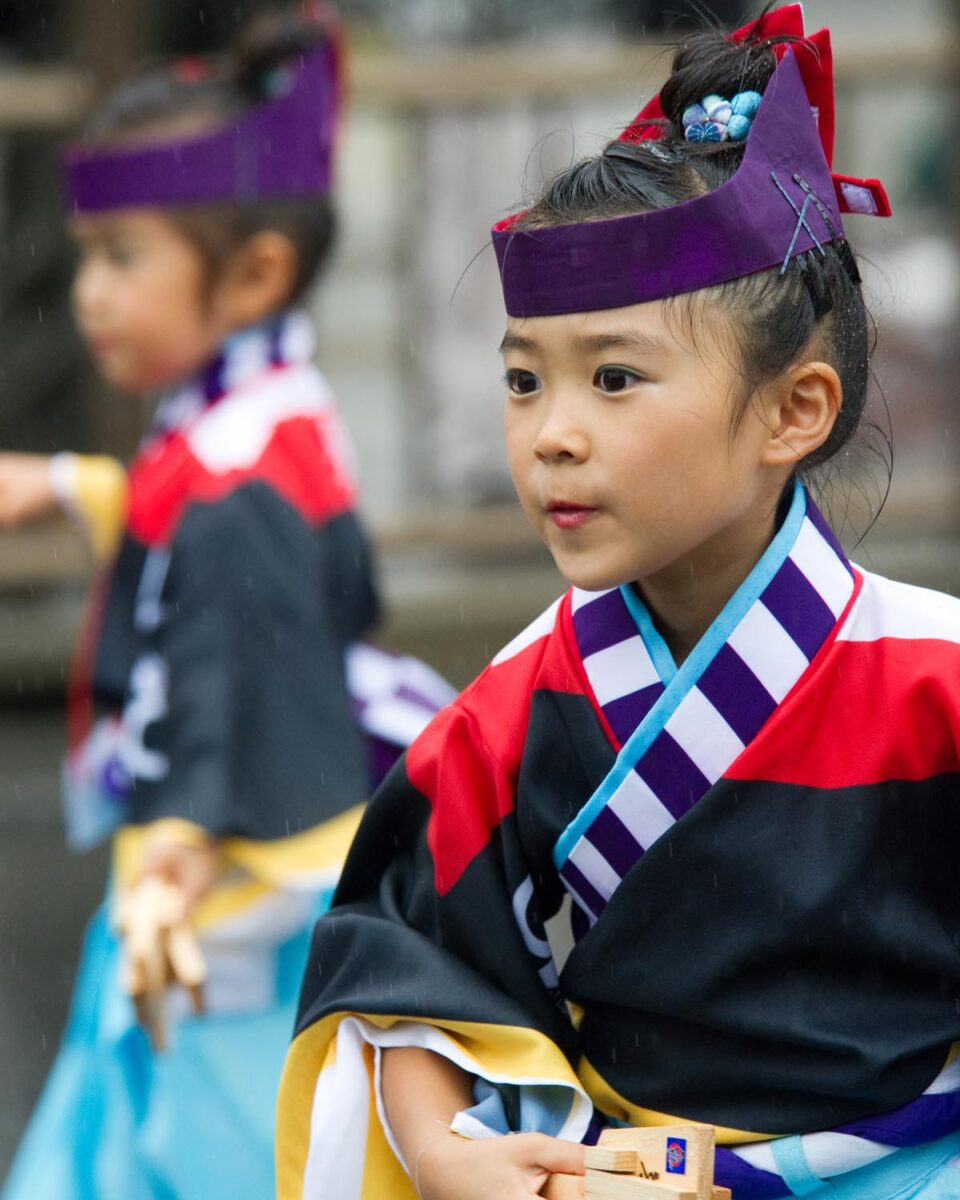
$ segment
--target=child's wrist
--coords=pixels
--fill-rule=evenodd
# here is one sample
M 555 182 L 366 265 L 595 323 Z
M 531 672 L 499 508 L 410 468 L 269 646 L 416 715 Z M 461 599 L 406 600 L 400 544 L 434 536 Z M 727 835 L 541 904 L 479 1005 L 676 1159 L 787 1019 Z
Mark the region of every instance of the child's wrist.
M 148 857 L 150 853 L 160 847 L 172 846 L 193 849 L 205 849 L 217 846 L 219 839 L 203 827 L 183 818 L 171 817 L 158 820 L 149 826 L 144 846 L 144 859 Z
M 158 877 L 177 888 L 189 914 L 223 875 L 223 862 L 219 839 L 187 821 L 166 820 L 157 823 L 145 839 L 139 866 L 138 881 L 150 876 Z
M 445 1142 L 449 1143 L 459 1136 L 445 1126 L 442 1131 L 433 1134 L 426 1139 L 417 1152 L 410 1173 L 411 1180 L 418 1200 L 425 1200 L 421 1186 L 421 1172 L 423 1159 L 427 1153 L 440 1142 Z
M 62 509 L 69 510 L 75 506 L 78 471 L 78 456 L 72 452 L 62 451 L 50 457 L 48 467 L 48 476 L 51 493 L 55 501 Z

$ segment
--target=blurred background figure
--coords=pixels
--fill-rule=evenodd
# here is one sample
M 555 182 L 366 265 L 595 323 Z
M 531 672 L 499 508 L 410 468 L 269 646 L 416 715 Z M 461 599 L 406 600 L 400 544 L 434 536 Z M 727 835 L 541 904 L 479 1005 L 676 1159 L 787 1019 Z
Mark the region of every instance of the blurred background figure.
M 690 23 L 685 3 L 644 0 L 403 0 L 346 0 L 352 48 L 351 112 L 341 172 L 342 239 L 326 286 L 313 303 L 321 331 L 319 355 L 357 443 L 367 508 L 382 550 L 391 644 L 420 654 L 462 683 L 563 587 L 513 500 L 501 445 L 501 297 L 486 232 L 492 214 L 511 211 L 548 174 L 615 135 L 618 115 L 636 109 L 668 71 L 662 45 Z M 854 450 L 857 484 L 828 498 L 849 548 L 864 566 L 960 593 L 958 435 L 953 395 L 957 366 L 960 8 L 955 1 L 807 0 L 807 26 L 833 28 L 839 102 L 838 157 L 854 175 L 870 166 L 887 182 L 897 219 L 865 227 L 857 248 L 872 264 L 867 291 L 881 328 L 873 400 L 874 435 Z M 249 0 L 69 0 L 8 0 L 0 6 L 0 130 L 0 448 L 53 452 L 66 447 L 131 452 L 146 414 L 107 402 L 71 329 L 64 301 L 71 268 L 59 212 L 54 151 L 103 89 L 153 52 L 196 53 L 221 44 L 261 5 Z M 6 534 L 0 542 L 0 670 L 5 709 L 0 727 L 0 965 L 0 1065 L 7 1093 L 0 1129 L 1 1172 L 57 1046 L 81 923 L 98 900 L 103 858 L 68 860 L 61 843 L 55 774 L 62 743 L 59 693 L 88 564 L 83 542 L 55 521 L 42 531 Z M 755 12 L 754 5 L 708 0 L 695 6 L 734 26 Z M 869 526 L 887 488 L 888 433 L 898 452 L 894 483 L 880 520 Z

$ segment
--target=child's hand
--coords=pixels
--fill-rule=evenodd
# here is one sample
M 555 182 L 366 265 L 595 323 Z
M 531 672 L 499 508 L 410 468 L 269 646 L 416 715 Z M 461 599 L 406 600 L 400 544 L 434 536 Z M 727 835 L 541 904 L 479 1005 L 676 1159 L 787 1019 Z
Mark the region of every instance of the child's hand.
M 219 877 L 222 869 L 219 851 L 214 844 L 189 846 L 172 842 L 155 840 L 147 845 L 141 876 L 120 901 L 119 920 L 124 942 L 123 986 L 133 1000 L 139 1022 L 148 1034 L 155 1050 L 162 1051 L 166 1043 L 163 1003 L 167 986 L 174 982 L 186 988 L 196 1013 L 203 1010 L 202 988 L 206 978 L 206 966 L 190 917 L 197 902 Z
M 187 844 L 174 838 L 151 836 L 146 844 L 141 865 L 141 876 L 156 875 L 179 889 L 184 903 L 186 916 L 190 915 L 197 904 L 221 876 L 223 869 L 222 855 L 217 842 L 210 841 Z
M 539 1134 L 516 1134 L 473 1141 L 452 1135 L 437 1137 L 426 1144 L 415 1163 L 414 1182 L 421 1200 L 504 1200 L 525 1200 L 545 1194 L 556 1200 L 572 1200 L 583 1195 L 582 1180 L 560 1179 L 555 1176 L 583 1176 L 583 1148 L 576 1144 Z M 548 1186 L 559 1190 L 543 1191 Z
M 52 484 L 49 457 L 44 455 L 13 453 L 2 453 L 0 457 L 0 528 L 12 528 L 26 521 L 50 514 L 58 508 L 58 500 Z

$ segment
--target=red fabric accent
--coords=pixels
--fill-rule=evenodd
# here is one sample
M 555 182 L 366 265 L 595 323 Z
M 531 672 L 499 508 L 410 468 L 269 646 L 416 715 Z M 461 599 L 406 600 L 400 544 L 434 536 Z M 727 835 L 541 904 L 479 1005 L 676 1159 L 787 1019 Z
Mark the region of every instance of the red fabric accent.
M 196 83 L 209 79 L 212 74 L 211 63 L 201 56 L 183 56 L 174 62 L 171 69 L 171 76 L 177 81 L 187 83 Z
M 761 39 L 780 37 L 804 39 L 798 42 L 783 42 L 771 47 L 779 62 L 789 48 L 793 50 L 812 108 L 816 110 L 818 130 L 827 162 L 832 167 L 835 136 L 835 106 L 832 47 L 829 29 L 824 28 L 808 36 L 804 36 L 802 4 L 791 4 L 766 14 L 731 34 L 729 41 L 740 42 L 751 36 Z M 620 136 L 620 140 L 632 143 L 659 138 L 663 134 L 659 122 L 666 118 L 658 94 L 638 114 Z M 839 188 L 840 181 L 855 183 L 872 191 L 877 201 L 877 216 L 891 216 L 890 204 L 882 184 L 875 180 L 862 180 L 854 177 L 834 175 L 841 211 L 850 212 Z
M 221 473 L 211 472 L 194 456 L 186 436 L 178 432 L 154 442 L 137 457 L 130 469 L 130 509 L 127 528 L 140 542 L 152 546 L 169 542 L 190 503 L 219 501 L 244 484 L 257 480 L 268 483 L 308 521 L 317 524 L 351 508 L 355 499 L 354 489 L 331 451 L 328 422 L 324 416 L 292 417 L 277 424 L 260 458 L 251 465 Z
M 534 690 L 581 693 L 583 689 L 566 641 L 549 633 L 507 660 L 488 667 L 453 704 L 441 712 L 408 750 L 405 767 L 412 786 L 429 800 L 432 810 L 428 828 L 428 843 L 434 863 L 435 885 L 438 895 L 445 895 L 457 882 L 470 862 L 486 847 L 503 818 L 514 809 L 518 774 L 526 736 Z
M 741 42 L 752 36 L 761 39 L 781 36 L 803 38 L 804 34 L 802 4 L 791 4 L 765 14 L 730 34 L 728 40 L 734 42 Z M 662 130 L 657 123 L 666 119 L 658 93 L 638 114 L 620 136 L 620 140 L 631 143 L 660 138 Z M 832 161 L 833 111 L 832 88 L 832 57 L 828 57 L 830 95 L 830 149 L 825 145 L 828 161 Z M 812 72 L 809 66 L 805 69 L 798 56 L 798 64 L 809 94 L 808 74 Z M 829 31 L 822 30 L 807 41 L 812 42 L 826 34 L 829 56 Z M 786 45 L 773 47 L 778 60 L 784 55 Z M 811 97 L 811 104 L 819 103 Z
M 566 689 L 582 692 L 589 701 L 599 724 L 613 749 L 618 753 L 622 747 L 613 730 L 594 692 L 579 652 L 573 617 L 572 594 L 568 592 L 562 603 L 560 613 L 560 625 L 571 667 L 576 676 L 578 687 Z
M 96 659 L 112 575 L 112 566 L 98 572 L 87 593 L 69 668 L 67 683 L 66 712 L 68 749 L 72 751 L 81 745 L 92 729 L 95 719 L 95 709 L 93 695 L 93 681 Z
M 454 707 L 443 712 L 410 748 L 407 760 L 408 775 L 414 787 L 428 798 L 432 808 L 427 838 L 433 860 L 436 892 L 442 897 L 454 886 L 470 862 L 486 847 L 493 831 L 514 807 L 514 780 L 507 775 L 489 752 L 474 721 L 461 709 Z
M 892 208 L 885 188 L 881 181 L 874 179 L 865 179 L 832 173 L 841 212 L 856 212 L 848 203 L 842 189 L 842 184 L 852 184 L 866 189 L 871 192 L 876 208 L 876 217 L 888 217 L 892 215 Z
M 868 642 L 836 641 L 817 669 L 810 672 L 726 773 L 728 779 L 761 780 L 822 788 L 839 788 L 897 780 L 919 780 L 960 769 L 960 711 L 955 680 L 960 679 L 960 645 L 935 639 L 906 639 L 886 638 Z

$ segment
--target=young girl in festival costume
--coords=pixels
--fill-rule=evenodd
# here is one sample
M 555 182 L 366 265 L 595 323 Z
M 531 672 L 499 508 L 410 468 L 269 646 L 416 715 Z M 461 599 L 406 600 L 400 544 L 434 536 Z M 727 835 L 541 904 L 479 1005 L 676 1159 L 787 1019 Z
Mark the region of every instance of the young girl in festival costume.
M 857 429 L 867 386 L 868 323 L 840 212 L 889 213 L 880 184 L 831 175 L 832 83 L 828 33 L 803 41 L 800 6 L 788 6 L 735 35 L 699 34 L 681 47 L 658 101 L 600 155 L 562 173 L 531 208 L 494 229 L 506 303 L 506 440 L 512 473 L 524 508 L 573 588 L 519 636 L 417 741 L 367 810 L 330 914 L 318 923 L 280 1096 L 278 1165 L 280 1198 L 465 1200 L 579 1193 L 582 1149 L 604 1123 L 646 1125 L 695 1119 L 718 1127 L 717 1181 L 739 1199 L 960 1197 L 960 897 L 955 880 L 960 758 L 960 602 L 889 581 L 850 565 L 803 483 L 808 470 L 835 457 Z
M 333 231 L 330 185 L 340 86 L 337 30 L 320 11 L 277 15 L 240 42 L 235 69 L 192 63 L 144 74 L 107 100 L 66 165 L 72 224 L 80 255 L 74 297 L 77 320 L 103 376 L 120 392 L 167 392 L 128 476 L 110 459 L 5 457 L 0 474 L 0 507 L 10 522 L 62 505 L 85 516 L 104 555 L 123 537 L 80 653 L 71 705 L 71 748 L 65 771 L 68 832 L 80 848 L 116 831 L 113 911 L 99 914 L 89 933 L 65 1042 L 3 1192 L 4 1200 L 264 1197 L 272 1194 L 274 1097 L 311 927 L 334 882 L 369 784 L 356 707 L 379 757 L 436 709 L 414 686 L 398 694 L 395 664 L 352 642 L 373 624 L 378 608 L 366 540 L 356 516 L 351 454 L 329 388 L 310 361 L 315 342 L 308 317 L 294 307 L 325 260 Z M 132 993 L 162 1055 L 152 1053 L 127 993 Z M 191 1016 L 185 989 L 165 989 L 170 976 L 188 985 L 203 1014 Z

